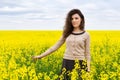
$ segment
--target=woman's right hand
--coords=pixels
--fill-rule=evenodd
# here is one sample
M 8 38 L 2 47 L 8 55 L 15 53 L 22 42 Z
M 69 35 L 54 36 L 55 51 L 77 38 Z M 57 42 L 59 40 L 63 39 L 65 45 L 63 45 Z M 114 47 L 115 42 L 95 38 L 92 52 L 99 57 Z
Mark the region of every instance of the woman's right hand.
M 38 56 L 33 56 L 31 57 L 34 62 L 38 61 L 36 60 L 39 59 Z

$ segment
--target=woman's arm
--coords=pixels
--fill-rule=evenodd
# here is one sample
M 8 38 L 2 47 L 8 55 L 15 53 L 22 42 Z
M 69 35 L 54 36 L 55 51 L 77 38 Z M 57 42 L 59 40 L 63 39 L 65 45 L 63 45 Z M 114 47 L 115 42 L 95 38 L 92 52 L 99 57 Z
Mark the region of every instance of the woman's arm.
M 90 57 L 91 59 L 90 52 L 90 36 L 89 33 L 85 42 L 85 49 L 86 47 L 85 51 L 85 55 L 87 62 L 88 71 L 90 71 Z
M 58 42 L 53 46 L 51 47 L 43 53 L 40 55 L 31 57 L 34 59 L 40 59 L 50 54 L 55 51 L 59 48 L 60 48 L 63 43 L 64 45 L 65 39 L 63 37 L 63 35 Z

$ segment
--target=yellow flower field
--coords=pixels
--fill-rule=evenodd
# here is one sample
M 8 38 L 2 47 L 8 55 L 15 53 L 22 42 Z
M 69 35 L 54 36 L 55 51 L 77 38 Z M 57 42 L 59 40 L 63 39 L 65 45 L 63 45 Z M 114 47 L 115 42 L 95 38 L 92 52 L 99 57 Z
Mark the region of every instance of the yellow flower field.
M 59 77 L 58 75 L 60 71 L 62 62 L 62 58 L 64 53 L 65 48 L 65 44 L 59 49 L 52 54 L 51 54 L 46 57 L 36 61 L 37 62 L 32 61 L 31 56 L 40 54 L 42 53 L 57 42 L 62 34 L 62 32 L 60 31 L 19 31 L 15 30 L 17 31 L 0 31 L 0 80 L 55 80 Z M 120 80 L 120 31 L 87 31 L 90 33 L 91 41 L 90 49 L 91 53 L 91 71 L 90 73 L 86 73 L 84 71 L 82 76 L 84 80 Z M 78 80 L 75 72 L 74 70 L 71 74 L 72 80 Z

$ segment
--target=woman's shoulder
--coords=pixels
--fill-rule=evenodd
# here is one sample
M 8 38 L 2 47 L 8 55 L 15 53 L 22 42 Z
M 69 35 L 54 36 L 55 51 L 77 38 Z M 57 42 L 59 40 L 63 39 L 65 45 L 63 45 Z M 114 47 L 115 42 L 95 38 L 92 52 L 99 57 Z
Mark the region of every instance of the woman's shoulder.
M 85 31 L 86 36 L 87 35 L 89 35 L 91 34 L 87 31 Z
M 90 33 L 87 31 L 85 31 L 85 36 L 88 37 L 90 36 Z
M 88 35 L 89 35 L 91 34 L 87 31 L 84 32 Z

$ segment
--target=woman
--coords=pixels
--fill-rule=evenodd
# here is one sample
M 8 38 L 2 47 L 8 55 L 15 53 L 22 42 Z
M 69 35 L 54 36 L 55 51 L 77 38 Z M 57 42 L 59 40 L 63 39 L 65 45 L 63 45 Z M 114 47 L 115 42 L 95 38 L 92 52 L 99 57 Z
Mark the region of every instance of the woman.
M 67 14 L 66 21 L 64 27 L 63 34 L 59 41 L 53 46 L 43 53 L 43 54 L 36 56 L 31 57 L 35 60 L 38 59 L 40 59 L 55 51 L 63 44 L 64 44 L 65 41 L 66 43 L 66 48 L 63 59 L 62 69 L 65 68 L 67 72 L 68 71 L 72 71 L 73 68 L 74 70 L 75 60 L 79 60 L 79 63 L 80 67 L 84 66 L 86 66 L 82 64 L 85 59 L 87 61 L 87 65 L 85 69 L 84 67 L 85 70 L 87 67 L 87 71 L 90 71 L 90 38 L 89 33 L 84 30 L 85 23 L 84 18 L 84 16 L 79 9 L 73 9 Z M 65 75 L 64 78 L 66 80 L 68 80 L 69 76 L 68 78 L 68 75 Z

